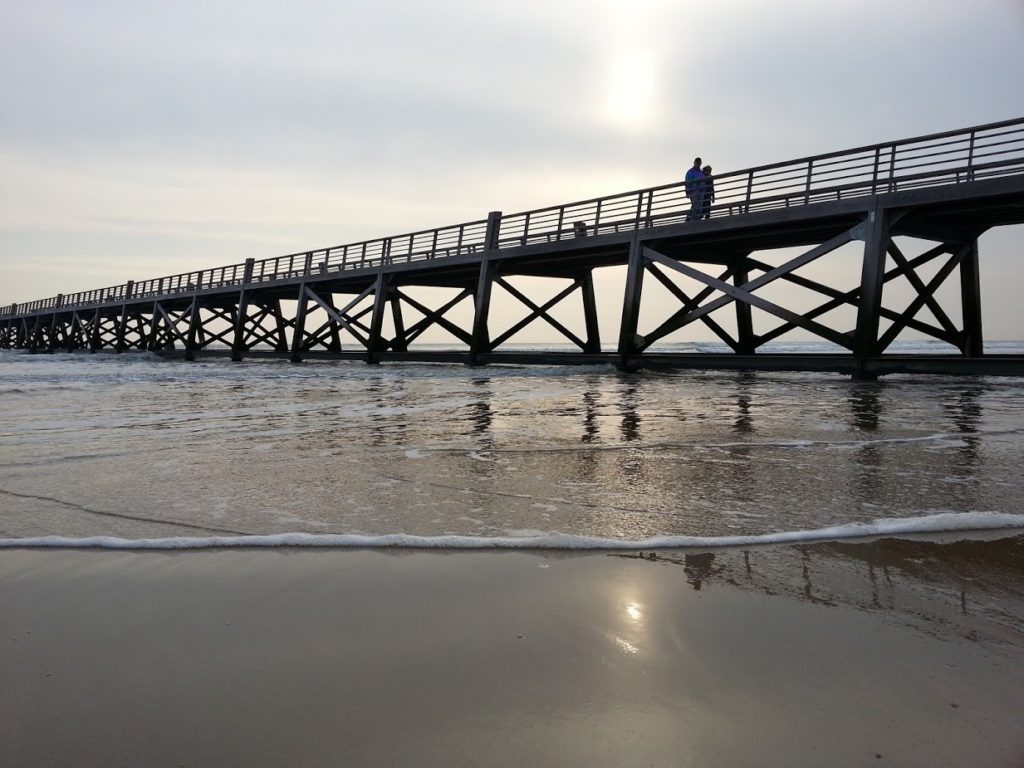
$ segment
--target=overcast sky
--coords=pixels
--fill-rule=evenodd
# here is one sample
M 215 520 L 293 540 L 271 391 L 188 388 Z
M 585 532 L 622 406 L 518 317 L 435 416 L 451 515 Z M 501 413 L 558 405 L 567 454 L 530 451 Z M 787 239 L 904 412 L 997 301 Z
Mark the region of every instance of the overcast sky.
M 0 305 L 9 303 L 484 217 L 490 209 L 508 212 L 671 182 L 700 154 L 721 171 L 1024 115 L 1024 3 L 1020 0 L 773 0 L 553 0 L 492 3 L 464 0 L 417 2 L 147 0 L 0 0 Z M 1024 282 L 1024 228 L 1016 227 L 983 240 L 983 280 L 998 285 Z M 1024 336 L 1018 312 L 991 315 L 987 336 Z

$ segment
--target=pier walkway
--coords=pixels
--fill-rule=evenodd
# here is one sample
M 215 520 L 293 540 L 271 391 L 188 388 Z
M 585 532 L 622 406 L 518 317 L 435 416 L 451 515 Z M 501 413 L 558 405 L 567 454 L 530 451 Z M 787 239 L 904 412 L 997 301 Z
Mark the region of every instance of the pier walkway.
M 0 347 L 32 350 L 158 350 L 193 358 L 200 354 L 263 355 L 354 357 L 371 362 L 392 360 L 577 363 L 612 361 L 625 368 L 649 366 L 840 371 L 868 377 L 895 371 L 1024 375 L 1024 357 L 984 355 L 978 237 L 993 227 L 1024 223 L 1024 117 L 1012 120 L 840 151 L 715 175 L 715 201 L 704 220 L 688 220 L 690 205 L 682 182 L 512 214 L 493 213 L 476 221 L 56 296 L 0 308 Z M 615 351 L 601 345 L 593 270 L 627 265 L 621 301 L 612 309 L 622 318 Z M 732 351 L 721 354 L 664 353 L 654 345 L 693 323 L 700 323 Z M 528 325 L 543 320 L 578 352 L 510 352 L 504 345 Z M 838 287 L 808 273 L 808 265 L 825 263 L 850 242 L 858 244 L 858 280 Z M 796 329 L 833 344 L 842 352 L 828 355 L 767 354 L 763 346 Z M 947 343 L 950 355 L 897 357 L 886 350 L 905 330 Z M 670 294 L 678 307 L 650 327 L 640 328 L 646 282 Z M 550 300 L 535 300 L 509 280 L 520 276 L 559 278 L 561 290 Z M 524 318 L 498 333 L 490 321 L 496 295 L 522 306 Z M 767 287 L 780 281 L 818 297 L 813 308 L 788 306 Z M 416 349 L 416 341 L 430 328 L 442 328 L 454 342 L 446 351 Z M 912 301 L 897 308 L 885 302 L 893 280 L 911 288 Z M 419 287 L 445 288 L 448 298 L 431 306 L 411 293 Z M 766 261 L 761 252 L 799 247 L 778 263 Z M 578 319 L 565 323 L 553 313 L 561 304 L 560 317 L 571 309 Z

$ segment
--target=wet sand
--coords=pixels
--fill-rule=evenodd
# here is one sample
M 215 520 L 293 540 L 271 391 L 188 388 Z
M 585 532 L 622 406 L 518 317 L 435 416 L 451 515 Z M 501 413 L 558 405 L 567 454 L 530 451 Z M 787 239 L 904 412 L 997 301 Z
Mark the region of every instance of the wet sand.
M 9 550 L 0 552 L 0 741 L 3 765 L 152 766 L 481 766 L 1022 766 L 1024 757 L 1024 537 L 955 543 L 899 540 L 635 555 L 510 552 L 263 551 L 139 552 Z

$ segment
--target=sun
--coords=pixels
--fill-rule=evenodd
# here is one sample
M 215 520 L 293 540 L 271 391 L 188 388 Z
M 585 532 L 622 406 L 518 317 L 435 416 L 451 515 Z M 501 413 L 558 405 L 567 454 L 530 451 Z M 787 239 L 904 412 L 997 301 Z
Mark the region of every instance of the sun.
M 638 50 L 614 54 L 609 63 L 605 116 L 611 121 L 621 126 L 636 128 L 648 123 L 652 117 L 654 109 L 655 75 L 655 58 L 650 52 Z

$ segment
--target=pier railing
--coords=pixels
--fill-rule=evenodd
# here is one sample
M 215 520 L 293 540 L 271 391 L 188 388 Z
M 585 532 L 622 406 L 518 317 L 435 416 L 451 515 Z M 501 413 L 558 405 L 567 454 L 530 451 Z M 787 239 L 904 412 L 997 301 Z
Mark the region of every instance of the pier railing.
M 928 187 L 961 184 L 1024 173 L 1024 117 L 965 129 L 812 156 L 713 176 L 714 200 L 701 215 L 711 219 Z M 177 294 L 432 259 L 479 254 L 488 246 L 487 220 L 461 224 L 207 269 L 13 305 L 0 309 L 0 317 L 57 309 L 71 309 Z M 497 248 L 514 248 L 678 224 L 694 216 L 683 181 L 660 186 L 502 216 L 490 242 Z

